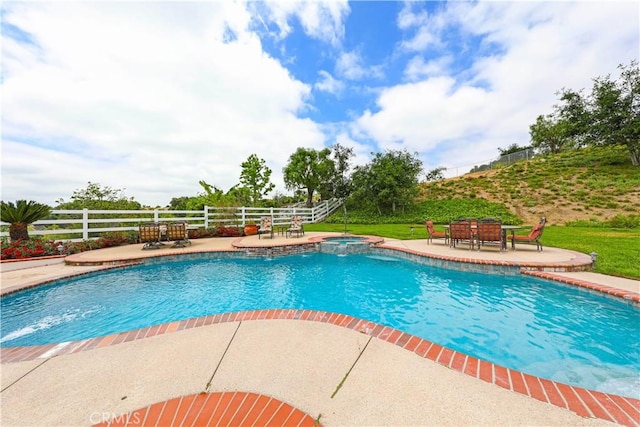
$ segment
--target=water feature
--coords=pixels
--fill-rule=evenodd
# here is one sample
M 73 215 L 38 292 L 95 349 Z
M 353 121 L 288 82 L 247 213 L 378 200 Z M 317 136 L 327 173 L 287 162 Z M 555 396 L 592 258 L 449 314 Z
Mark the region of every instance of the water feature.
M 319 244 L 319 249 L 321 253 L 325 253 L 339 255 L 367 253 L 371 247 L 371 244 L 366 237 L 354 236 L 341 236 L 339 237 L 328 237 L 323 239 Z

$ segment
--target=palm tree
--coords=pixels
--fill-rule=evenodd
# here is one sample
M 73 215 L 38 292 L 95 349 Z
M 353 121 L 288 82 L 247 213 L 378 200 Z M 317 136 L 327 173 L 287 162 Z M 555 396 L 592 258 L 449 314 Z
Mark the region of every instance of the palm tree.
M 6 223 L 10 223 L 9 232 L 11 241 L 16 241 L 22 239 L 29 240 L 28 229 L 28 225 L 46 217 L 52 212 L 49 206 L 32 201 L 18 200 L 15 205 L 11 202 L 0 202 L 0 220 Z

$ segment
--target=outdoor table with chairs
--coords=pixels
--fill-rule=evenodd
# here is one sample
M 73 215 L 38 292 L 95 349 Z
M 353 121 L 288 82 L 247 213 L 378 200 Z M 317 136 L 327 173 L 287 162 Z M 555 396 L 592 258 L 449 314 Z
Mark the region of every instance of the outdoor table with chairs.
M 477 246 L 478 251 L 483 246 L 489 244 L 499 244 L 501 251 L 507 249 L 507 241 L 511 240 L 511 249 L 516 250 L 516 242 L 523 243 L 536 244 L 537 251 L 542 251 L 542 246 L 540 239 L 543 233 L 546 222 L 546 217 L 541 217 L 539 223 L 532 227 L 531 232 L 527 235 L 516 235 L 515 231 L 524 228 L 518 225 L 508 225 L 502 224 L 500 219 L 494 218 L 486 218 L 480 219 L 466 218 L 457 220 L 443 226 L 445 230 L 444 233 L 435 231 L 432 221 L 426 219 L 426 226 L 428 234 L 428 241 L 430 244 L 433 238 L 443 238 L 446 244 L 455 248 L 458 244 L 466 242 L 469 246 L 469 250 L 473 249 Z

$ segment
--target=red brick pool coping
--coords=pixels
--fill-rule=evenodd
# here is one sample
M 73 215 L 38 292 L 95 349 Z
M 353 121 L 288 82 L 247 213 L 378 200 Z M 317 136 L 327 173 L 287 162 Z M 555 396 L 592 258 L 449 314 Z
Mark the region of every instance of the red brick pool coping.
M 183 426 L 207 426 L 211 425 L 230 426 L 297 426 L 304 427 L 321 426 L 311 416 L 275 398 L 255 393 L 239 392 L 217 392 L 215 393 L 203 393 L 188 395 L 157 403 L 148 406 L 94 425 L 96 427 L 133 426 L 166 426 L 170 425 Z
M 385 341 L 449 368 L 497 386 L 573 412 L 583 417 L 593 417 L 628 426 L 640 426 L 640 400 L 581 388 L 537 377 L 479 359 L 403 332 L 396 329 L 346 315 L 319 311 L 275 309 L 226 313 L 161 324 L 136 330 L 73 342 L 27 347 L 4 347 L 0 349 L 0 362 L 6 363 L 45 358 L 84 351 L 189 329 L 220 323 L 280 319 L 321 322 L 353 330 Z
M 491 266 L 518 267 L 524 271 L 568 272 L 590 271 L 592 267 L 592 260 L 590 256 L 582 253 L 574 252 L 576 257 L 573 259 L 559 262 L 555 261 L 538 262 L 534 261 L 513 261 L 459 257 L 444 255 L 432 254 L 406 248 L 401 248 L 391 245 L 387 245 L 382 243 L 375 246 L 382 248 L 406 253 L 422 257 L 434 259 L 443 261 Z

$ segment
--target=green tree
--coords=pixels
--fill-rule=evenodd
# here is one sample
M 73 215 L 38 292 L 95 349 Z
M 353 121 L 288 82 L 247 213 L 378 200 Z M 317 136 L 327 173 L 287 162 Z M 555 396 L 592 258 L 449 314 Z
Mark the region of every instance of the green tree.
M 28 226 L 34 222 L 47 217 L 52 212 L 49 206 L 31 201 L 19 200 L 16 203 L 0 201 L 0 220 L 10 224 L 9 229 L 9 233 L 11 241 L 17 241 L 22 239 L 29 240 Z
M 531 148 L 531 146 L 521 146 L 516 143 L 513 143 L 506 148 L 498 148 L 499 153 L 501 157 L 504 156 L 526 150 Z
M 353 185 L 350 173 L 351 166 L 350 161 L 355 154 L 352 148 L 346 147 L 338 143 L 336 143 L 331 147 L 334 165 L 331 181 L 332 192 L 332 196 L 342 200 L 342 204 L 344 217 L 345 235 L 347 232 L 347 206 L 346 199 L 349 197 L 353 190 Z
M 191 197 L 187 196 L 183 196 L 181 197 L 175 197 L 171 199 L 169 206 L 170 210 L 188 210 L 187 205 Z
M 425 178 L 427 182 L 438 181 L 445 179 L 444 172 L 447 169 L 444 167 L 438 167 L 431 170 L 427 173 Z
M 255 206 L 261 205 L 262 197 L 274 189 L 274 185 L 269 181 L 272 173 L 271 169 L 267 167 L 264 160 L 259 158 L 255 154 L 251 154 L 246 161 L 241 164 L 242 170 L 240 177 L 240 183 L 249 190 L 250 198 L 250 202 Z
M 633 165 L 640 166 L 640 68 L 636 59 L 628 66 L 621 65 L 617 68 L 621 69 L 620 80 L 611 80 L 610 76 L 596 78 L 588 102 L 592 119 L 589 132 L 595 144 L 620 145 L 627 145 Z
M 560 104 L 554 106 L 554 112 L 546 116 L 539 116 L 535 124 L 530 126 L 530 133 L 533 146 L 544 152 L 555 153 L 568 146 L 579 147 L 587 145 L 623 145 L 627 147 L 633 165 L 640 166 L 640 69 L 636 59 L 627 66 L 621 64 L 617 67 L 621 70 L 619 80 L 612 80 L 610 75 L 595 78 L 591 92 L 577 91 L 566 89 L 560 91 Z
M 395 213 L 399 209 L 403 209 L 412 204 L 418 192 L 419 177 L 422 172 L 422 163 L 417 157 L 417 153 L 412 154 L 405 150 L 390 150 L 383 153 L 372 153 L 374 157 L 367 165 L 357 167 L 353 175 L 353 181 L 355 190 L 354 197 L 362 203 L 372 202 L 380 215 L 389 211 Z
M 239 185 L 236 185 L 229 190 L 225 196 L 226 201 L 237 206 L 254 206 L 263 205 L 263 203 L 259 197 L 258 202 L 253 202 L 255 195 L 248 187 L 244 187 Z
M 70 201 L 66 202 L 62 199 L 57 200 L 57 209 L 77 209 L 106 210 L 136 210 L 141 209 L 141 204 L 132 198 L 127 198 L 124 194 L 124 189 L 115 189 L 95 183 L 88 182 L 87 188 L 74 191 Z
M 336 198 L 343 199 L 348 198 L 352 191 L 352 182 L 350 174 L 351 166 L 350 161 L 355 156 L 353 148 L 346 147 L 336 142 L 331 148 L 333 164 L 333 169 L 330 182 L 331 186 L 331 196 Z
M 567 130 L 567 123 L 564 121 L 560 121 L 552 115 L 539 115 L 535 123 L 530 126 L 530 136 L 533 148 L 544 154 L 552 154 L 561 152 L 569 144 L 570 140 Z
M 313 198 L 314 192 L 324 185 L 330 180 L 334 167 L 333 162 L 329 157 L 331 150 L 328 148 L 321 150 L 308 149 L 300 147 L 290 156 L 288 164 L 283 169 L 284 181 L 287 189 L 295 191 L 298 190 L 306 190 L 306 203 L 309 208 L 313 205 Z
M 190 199 L 187 204 L 188 210 L 202 210 L 205 206 L 218 207 L 229 206 L 228 199 L 223 190 L 220 189 L 213 185 L 209 184 L 202 179 L 198 182 L 205 192 L 201 193 L 197 196 Z

